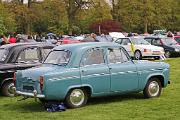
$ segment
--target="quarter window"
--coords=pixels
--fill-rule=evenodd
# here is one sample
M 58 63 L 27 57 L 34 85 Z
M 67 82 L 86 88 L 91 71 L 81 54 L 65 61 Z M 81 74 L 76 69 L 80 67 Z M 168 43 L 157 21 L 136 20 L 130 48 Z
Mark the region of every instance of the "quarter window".
M 109 63 L 121 63 L 129 61 L 129 59 L 126 54 L 125 54 L 123 49 L 117 48 L 109 48 L 108 51 L 108 59 Z
M 105 63 L 104 59 L 103 50 L 101 49 L 93 49 L 89 50 L 84 54 L 81 62 L 81 66 L 90 65 L 96 64 L 100 64 Z

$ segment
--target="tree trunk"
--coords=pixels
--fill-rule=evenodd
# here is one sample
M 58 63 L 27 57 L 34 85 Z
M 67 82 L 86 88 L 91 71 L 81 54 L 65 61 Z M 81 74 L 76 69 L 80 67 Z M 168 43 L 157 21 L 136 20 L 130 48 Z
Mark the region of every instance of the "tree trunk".
M 144 33 L 148 33 L 148 21 L 147 16 L 148 18 L 147 11 L 148 13 L 147 9 L 148 5 L 147 7 L 147 0 L 145 0 L 143 1 L 144 7 L 144 21 L 143 19 L 144 23 Z
M 68 29 L 69 35 L 72 35 L 74 22 L 75 22 L 75 16 L 77 9 L 76 4 L 75 6 L 75 1 L 73 0 L 69 0 L 69 5 L 67 9 L 68 15 L 68 25 L 69 23 Z

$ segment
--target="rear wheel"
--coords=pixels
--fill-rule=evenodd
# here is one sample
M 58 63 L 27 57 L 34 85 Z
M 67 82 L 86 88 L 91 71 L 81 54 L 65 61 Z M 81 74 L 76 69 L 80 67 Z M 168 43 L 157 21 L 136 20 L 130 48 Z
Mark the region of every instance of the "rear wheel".
M 146 99 L 147 98 L 159 97 L 161 93 L 162 87 L 160 80 L 157 78 L 151 78 L 147 83 L 145 89 L 144 87 L 143 93 Z
M 12 81 L 8 81 L 4 83 L 2 87 L 2 93 L 4 96 L 13 97 L 14 95 L 12 87 L 13 88 L 14 87 L 14 83 Z
M 140 51 L 138 49 L 136 52 L 135 50 L 134 56 L 136 60 L 138 60 L 142 59 L 142 55 Z
M 165 51 L 165 54 L 164 54 L 166 58 L 169 58 L 171 54 L 170 53 L 169 51 Z
M 88 96 L 87 92 L 86 91 L 86 90 L 78 88 L 75 89 L 71 90 L 70 90 L 66 97 L 65 102 L 67 106 L 67 107 L 72 108 L 76 108 L 84 106 L 87 102 Z

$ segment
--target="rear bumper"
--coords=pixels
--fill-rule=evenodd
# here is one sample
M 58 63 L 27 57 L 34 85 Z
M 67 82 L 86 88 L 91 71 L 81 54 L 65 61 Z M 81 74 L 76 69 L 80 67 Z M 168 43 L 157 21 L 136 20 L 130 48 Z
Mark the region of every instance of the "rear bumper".
M 41 94 L 37 94 L 37 91 L 35 89 L 32 93 L 26 92 L 17 91 L 15 87 L 14 87 L 12 88 L 15 94 L 24 96 L 28 97 L 41 98 L 45 98 L 45 95 Z

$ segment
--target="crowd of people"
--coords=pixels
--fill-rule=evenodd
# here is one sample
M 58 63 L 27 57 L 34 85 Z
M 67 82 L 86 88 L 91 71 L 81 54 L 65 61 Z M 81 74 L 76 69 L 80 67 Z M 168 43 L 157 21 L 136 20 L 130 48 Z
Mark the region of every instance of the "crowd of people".
M 17 42 L 16 37 L 15 37 L 12 35 L 11 35 L 7 37 L 3 35 L 0 35 L 0 45 L 9 44 L 16 43 Z

